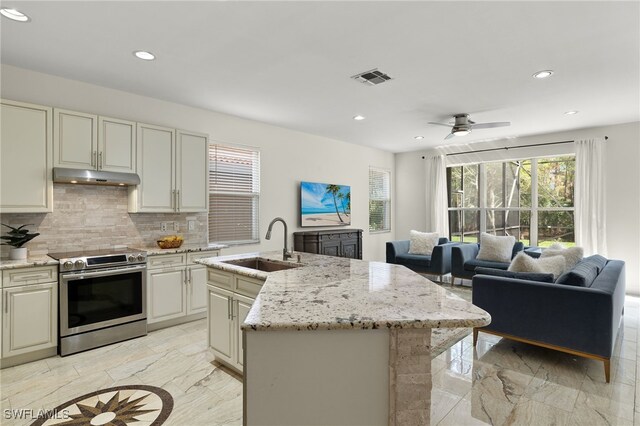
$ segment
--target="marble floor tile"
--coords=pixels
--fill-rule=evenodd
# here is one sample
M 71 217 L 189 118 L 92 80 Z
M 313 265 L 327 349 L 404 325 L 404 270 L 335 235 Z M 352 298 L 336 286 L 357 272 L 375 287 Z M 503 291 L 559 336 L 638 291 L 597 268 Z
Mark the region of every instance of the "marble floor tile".
M 471 336 L 467 336 L 431 360 L 432 372 L 431 424 L 460 426 L 465 425 L 633 425 L 640 426 L 640 346 L 639 335 L 640 299 L 627 297 L 623 328 L 616 343 L 612 360 L 612 382 L 605 384 L 603 363 L 512 341 L 481 332 L 477 347 L 473 348 Z M 103 388 L 129 384 L 148 384 L 162 387 L 172 395 L 175 406 L 165 425 L 242 425 L 242 377 L 214 361 L 206 343 L 206 320 L 199 321 L 155 331 L 144 337 L 65 357 L 56 357 L 0 370 L 0 409 L 50 409 L 72 398 Z M 29 425 L 31 421 L 3 420 L 2 425 Z M 470 289 L 462 288 L 457 293 L 470 297 Z

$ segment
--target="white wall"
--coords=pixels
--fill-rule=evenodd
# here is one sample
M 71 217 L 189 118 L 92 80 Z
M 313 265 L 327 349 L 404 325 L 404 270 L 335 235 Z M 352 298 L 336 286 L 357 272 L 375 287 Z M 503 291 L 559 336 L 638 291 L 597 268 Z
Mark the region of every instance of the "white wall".
M 409 229 L 425 229 L 425 214 L 426 206 L 424 186 L 425 179 L 423 155 L 459 152 L 475 149 L 522 145 L 608 136 L 606 143 L 607 207 L 607 241 L 609 258 L 621 259 L 626 262 L 627 282 L 627 293 L 640 296 L 640 122 L 584 129 L 466 145 L 458 145 L 445 148 L 396 154 L 396 238 L 401 239 L 408 238 Z M 570 152 L 571 144 L 490 152 L 491 160 L 498 161 L 525 156 L 537 156 L 554 155 Z M 447 157 L 451 164 L 464 159 L 475 161 L 487 161 L 487 153 L 471 155 Z
M 385 260 L 385 241 L 393 239 L 394 233 L 368 235 L 368 171 L 370 166 L 390 169 L 393 177 L 394 157 L 392 153 L 278 127 L 258 122 L 111 89 L 5 65 L 1 66 L 1 94 L 3 98 L 74 110 L 159 125 L 180 128 L 209 134 L 212 142 L 246 145 L 259 148 L 261 152 L 261 178 L 260 233 L 263 240 L 257 245 L 239 246 L 224 250 L 226 254 L 241 252 L 281 249 L 283 244 L 280 228 L 276 229 L 270 242 L 264 239 L 268 223 L 276 216 L 284 217 L 291 231 L 299 230 L 299 181 L 310 181 L 351 185 L 353 220 L 350 227 L 363 229 L 363 258 L 370 260 Z M 289 245 L 293 246 L 293 238 L 289 234 Z M 392 210 L 392 220 L 396 216 Z M 305 228 L 306 230 L 323 228 Z

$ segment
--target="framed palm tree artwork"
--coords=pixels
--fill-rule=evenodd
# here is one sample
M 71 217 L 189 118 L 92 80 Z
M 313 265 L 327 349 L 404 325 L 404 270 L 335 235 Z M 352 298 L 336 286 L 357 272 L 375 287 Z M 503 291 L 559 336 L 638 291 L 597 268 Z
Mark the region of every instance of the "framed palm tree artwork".
M 351 224 L 351 195 L 350 186 L 344 185 L 330 184 L 310 182 L 301 182 L 301 227 L 329 226 L 346 226 Z

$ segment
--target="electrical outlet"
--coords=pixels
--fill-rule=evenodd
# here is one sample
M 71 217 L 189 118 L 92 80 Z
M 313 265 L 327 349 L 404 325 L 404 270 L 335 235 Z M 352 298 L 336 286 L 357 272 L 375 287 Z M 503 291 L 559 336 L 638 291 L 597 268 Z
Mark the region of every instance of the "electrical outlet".
M 167 222 L 161 222 L 161 230 L 162 232 L 166 232 L 167 230 Z
M 196 224 L 195 220 L 188 220 L 188 230 L 190 231 L 194 231 L 195 229 L 195 224 Z
M 169 230 L 174 231 L 172 232 L 177 232 L 178 230 L 178 224 L 175 222 L 169 222 Z

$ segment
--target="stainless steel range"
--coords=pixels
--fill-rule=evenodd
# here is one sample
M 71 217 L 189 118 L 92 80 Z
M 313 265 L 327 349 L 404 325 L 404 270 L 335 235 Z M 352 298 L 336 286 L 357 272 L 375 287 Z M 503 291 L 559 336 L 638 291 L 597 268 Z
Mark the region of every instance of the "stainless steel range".
M 146 285 L 146 252 L 124 248 L 98 251 L 55 253 L 49 255 L 60 262 L 59 284 L 59 353 L 63 356 L 147 334 Z

